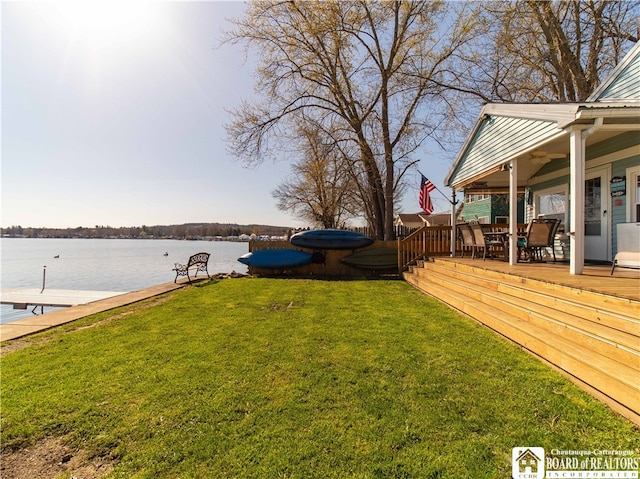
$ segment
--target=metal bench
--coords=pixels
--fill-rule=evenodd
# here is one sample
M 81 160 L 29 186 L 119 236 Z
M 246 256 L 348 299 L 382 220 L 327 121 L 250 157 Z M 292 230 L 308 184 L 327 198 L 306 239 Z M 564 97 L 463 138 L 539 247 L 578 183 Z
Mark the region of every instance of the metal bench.
M 190 270 L 195 270 L 194 278 L 197 277 L 198 272 L 205 272 L 208 278 L 210 278 L 207 267 L 208 261 L 210 254 L 202 252 L 190 256 L 187 264 L 174 263 L 176 267 L 172 270 L 176 272 L 175 284 L 179 276 L 186 276 L 191 283 L 190 273 L 189 275 Z

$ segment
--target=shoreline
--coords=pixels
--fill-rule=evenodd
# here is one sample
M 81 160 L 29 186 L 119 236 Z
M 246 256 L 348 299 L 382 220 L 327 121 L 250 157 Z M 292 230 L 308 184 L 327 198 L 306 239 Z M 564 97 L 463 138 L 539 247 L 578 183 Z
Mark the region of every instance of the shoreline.
M 178 283 L 170 282 L 164 283 L 136 291 L 124 293 L 88 303 L 68 307 L 47 313 L 0 324 L 0 344 L 80 319 L 89 315 L 128 305 L 173 291 L 192 284 L 197 284 L 208 279 L 204 278 L 198 278 L 192 281 L 184 280 Z M 208 280 L 216 280 L 246 277 L 250 275 L 233 271 L 229 273 L 214 273 Z
M 146 241 L 138 240 L 74 239 L 15 239 L 2 240 L 2 276 L 1 285 L 3 290 L 13 288 L 41 290 L 45 285 L 47 290 L 99 291 L 110 291 L 126 293 L 146 289 L 175 279 L 175 263 L 184 264 L 190 256 L 198 252 L 209 252 L 208 273 L 236 271 L 247 274 L 247 267 L 236 260 L 248 251 L 246 242 L 212 242 L 169 240 Z M 30 310 L 13 309 L 11 305 L 0 306 L 0 323 L 7 324 L 22 319 L 34 319 Z M 56 310 L 45 305 L 45 313 L 50 314 Z

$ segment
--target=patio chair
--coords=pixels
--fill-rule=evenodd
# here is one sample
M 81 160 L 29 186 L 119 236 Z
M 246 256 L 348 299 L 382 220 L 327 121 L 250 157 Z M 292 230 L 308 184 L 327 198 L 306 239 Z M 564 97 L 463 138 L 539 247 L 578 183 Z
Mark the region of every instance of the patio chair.
M 464 257 L 465 248 L 471 248 L 472 260 L 475 256 L 475 247 L 474 236 L 469 224 L 465 223 L 457 225 L 460 237 L 462 241 L 462 257 Z
M 481 249 L 483 250 L 483 260 L 486 260 L 487 254 L 489 252 L 491 258 L 491 252 L 492 248 L 498 246 L 502 247 L 502 242 L 495 240 L 490 240 L 485 237 L 483 226 L 480 224 L 474 223 L 470 224 L 470 228 L 473 234 L 474 244 L 474 251 Z
M 543 249 L 550 246 L 553 250 L 555 235 L 557 231 L 560 221 L 556 219 L 534 219 L 529 222 L 525 235 L 518 238 L 518 259 L 523 261 L 527 259 L 530 261 L 542 261 L 542 253 Z M 555 251 L 553 251 L 554 263 L 555 261 Z
M 558 231 L 561 221 L 560 219 L 556 219 L 552 220 L 548 220 L 550 221 L 554 221 L 554 224 L 550 230 L 549 235 L 548 241 L 548 245 L 551 249 L 551 250 L 553 257 L 553 261 L 555 264 L 556 260 L 555 249 L 555 237 Z

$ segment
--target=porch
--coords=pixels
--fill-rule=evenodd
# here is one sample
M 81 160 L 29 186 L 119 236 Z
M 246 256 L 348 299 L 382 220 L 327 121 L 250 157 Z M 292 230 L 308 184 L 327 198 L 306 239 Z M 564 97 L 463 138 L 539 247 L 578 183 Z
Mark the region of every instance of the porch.
M 610 265 L 595 266 L 587 260 L 611 261 L 617 251 L 616 228 L 619 223 L 640 223 L 640 182 L 638 76 L 640 69 L 640 42 L 630 52 L 590 96 L 582 103 L 510 104 L 489 103 L 484 106 L 445 180 L 445 185 L 468 194 L 505 194 L 508 207 L 508 235 L 508 253 L 499 260 L 461 258 L 462 244 L 450 227 L 437 230 L 424 228 L 398 242 L 399 270 L 407 282 L 468 315 L 547 363 L 613 409 L 640 425 L 640 270 L 621 269 L 610 275 Z M 523 200 L 525 222 L 544 215 L 559 219 L 564 226 L 566 243 L 562 257 L 570 263 L 518 263 L 517 241 L 520 231 L 518 201 Z
M 425 226 L 398 240 L 398 265 L 400 273 L 415 265 L 421 260 L 437 258 L 443 260 L 478 266 L 495 271 L 547 282 L 629 299 L 640 302 L 640 269 L 616 268 L 614 276 L 611 276 L 611 264 L 604 262 L 596 264 L 586 263 L 582 275 L 570 274 L 569 265 L 566 259 L 555 262 L 550 261 L 529 263 L 521 262 L 511 264 L 502 260 L 504 256 L 499 254 L 494 258 L 485 260 L 481 258 L 471 259 L 471 250 L 463 245 L 461 239 L 456 235 L 455 245 L 456 257 L 450 257 L 451 249 L 451 226 L 439 226 L 433 227 Z M 559 258 L 567 255 L 562 250 L 561 241 L 557 240 L 554 247 Z M 484 226 L 490 231 L 498 231 L 505 225 L 493 224 Z M 518 224 L 517 230 L 520 234 L 526 230 L 527 224 Z

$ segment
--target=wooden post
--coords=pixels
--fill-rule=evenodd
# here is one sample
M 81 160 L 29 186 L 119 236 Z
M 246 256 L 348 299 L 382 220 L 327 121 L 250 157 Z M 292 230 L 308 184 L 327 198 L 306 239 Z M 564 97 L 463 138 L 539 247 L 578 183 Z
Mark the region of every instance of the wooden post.
M 44 292 L 46 281 L 46 266 L 45 264 L 43 271 L 43 278 L 41 294 L 42 294 L 43 290 Z

